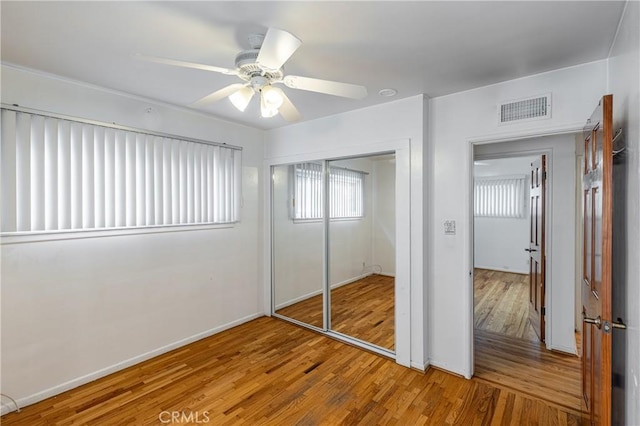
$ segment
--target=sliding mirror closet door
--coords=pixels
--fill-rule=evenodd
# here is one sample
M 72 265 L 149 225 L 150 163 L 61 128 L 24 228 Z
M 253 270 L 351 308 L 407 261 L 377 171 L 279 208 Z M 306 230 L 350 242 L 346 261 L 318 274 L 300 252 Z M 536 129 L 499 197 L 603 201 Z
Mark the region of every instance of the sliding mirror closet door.
M 330 294 L 330 326 L 331 330 L 390 351 L 395 350 L 395 212 L 395 154 L 388 154 L 338 160 L 328 162 L 328 207 L 329 213 L 328 252 L 329 260 L 328 271 Z
M 324 246 L 323 199 L 322 193 L 323 185 L 322 163 L 318 162 L 289 165 L 272 166 L 272 277 L 274 309 L 275 313 L 306 324 L 323 329 Z

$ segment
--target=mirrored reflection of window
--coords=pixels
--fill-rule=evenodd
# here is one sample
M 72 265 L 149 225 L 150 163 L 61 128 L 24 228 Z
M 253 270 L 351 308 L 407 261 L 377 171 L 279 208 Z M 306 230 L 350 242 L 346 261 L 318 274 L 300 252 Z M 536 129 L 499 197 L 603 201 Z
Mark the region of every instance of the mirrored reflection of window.
M 338 167 L 330 167 L 329 176 L 330 219 L 360 218 L 364 216 L 364 186 L 365 172 Z M 321 219 L 323 215 L 322 181 L 323 181 L 322 165 L 318 163 L 301 163 L 292 166 L 294 175 L 293 218 L 297 220 L 306 220 Z

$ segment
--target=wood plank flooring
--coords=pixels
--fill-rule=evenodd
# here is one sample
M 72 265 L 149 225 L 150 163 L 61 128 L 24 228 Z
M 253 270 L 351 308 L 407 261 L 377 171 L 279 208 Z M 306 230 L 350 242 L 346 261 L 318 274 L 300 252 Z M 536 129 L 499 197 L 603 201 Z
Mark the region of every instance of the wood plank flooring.
M 475 269 L 474 274 L 474 329 L 482 330 L 524 339 L 536 342 L 539 340 L 528 319 L 528 309 L 529 275 L 481 269 Z
M 162 424 L 175 412 L 183 424 L 239 425 L 442 425 L 446 424 L 469 425 L 476 424 L 519 425 L 531 424 L 577 425 L 580 419 L 575 413 L 520 393 L 476 379 L 468 380 L 434 369 L 429 370 L 426 374 L 402 367 L 387 359 L 350 346 L 280 320 L 263 317 L 189 345 L 23 409 L 21 413 L 11 413 L 2 417 L 2 425 L 153 425 Z
M 478 380 L 498 386 L 503 386 L 546 401 L 550 404 L 575 412 L 580 411 L 581 371 L 580 359 L 576 356 L 547 350 L 544 344 L 539 341 L 528 321 L 528 276 L 496 271 L 476 270 L 474 277 L 475 325 L 474 336 L 475 376 Z
M 579 411 L 581 406 L 580 392 L 581 388 L 581 368 L 580 359 L 576 356 L 547 350 L 543 343 L 528 341 L 481 330 L 475 330 L 475 377 L 481 380 L 499 386 L 504 386 L 571 410 Z
M 345 334 L 381 347 L 393 350 L 395 341 L 394 278 L 384 275 L 374 274 L 351 283 L 331 290 L 331 312 L 332 330 Z M 322 294 L 278 310 L 277 313 L 302 322 L 322 327 Z

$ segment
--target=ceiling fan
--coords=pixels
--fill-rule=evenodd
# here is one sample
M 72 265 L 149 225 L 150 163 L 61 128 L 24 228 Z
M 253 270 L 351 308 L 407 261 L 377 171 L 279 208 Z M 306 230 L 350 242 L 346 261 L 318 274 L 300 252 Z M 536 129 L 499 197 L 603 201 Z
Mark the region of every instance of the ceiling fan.
M 158 63 L 191 68 L 238 76 L 244 82 L 232 84 L 216 91 L 196 101 L 188 106 L 199 108 L 227 97 L 238 110 L 244 111 L 256 93 L 260 94 L 261 115 L 266 118 L 274 116 L 279 113 L 287 122 L 295 122 L 301 119 L 300 113 L 282 90 L 274 85 L 283 84 L 289 88 L 309 91 L 354 99 L 362 99 L 367 96 L 367 90 L 364 86 L 292 75 L 284 75 L 283 66 L 303 42 L 289 32 L 275 28 L 269 28 L 266 35 L 252 35 L 247 38 L 252 49 L 239 52 L 235 59 L 235 69 L 230 69 L 178 60 L 138 54 L 134 56 L 140 59 Z

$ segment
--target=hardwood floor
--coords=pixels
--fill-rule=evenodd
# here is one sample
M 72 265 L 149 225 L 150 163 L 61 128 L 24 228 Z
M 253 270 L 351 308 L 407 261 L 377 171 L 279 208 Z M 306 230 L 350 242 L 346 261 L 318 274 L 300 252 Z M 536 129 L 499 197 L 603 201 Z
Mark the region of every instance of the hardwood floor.
M 547 350 L 544 344 L 539 341 L 528 321 L 528 276 L 517 274 L 476 269 L 474 277 L 475 327 L 474 333 L 475 377 L 479 380 L 498 386 L 503 386 L 546 401 L 550 404 L 578 413 L 581 405 L 581 368 L 580 359 L 576 356 Z
M 580 422 L 577 413 L 478 379 L 466 380 L 435 369 L 423 373 L 402 367 L 389 360 L 277 319 L 263 317 L 155 358 L 104 378 L 2 417 L 2 425 L 146 425 L 167 424 L 173 415 L 184 424 L 241 425 L 399 425 L 487 424 L 518 425 L 533 424 L 575 425 Z
M 528 275 L 481 269 L 475 269 L 474 274 L 474 329 L 483 330 L 537 342 L 539 340 L 528 319 L 528 313 L 529 305 L 528 301 L 529 279 Z
M 393 350 L 395 341 L 394 278 L 383 275 L 374 274 L 354 282 L 331 290 L 331 312 L 332 330 L 345 334 L 381 347 Z M 322 327 L 322 296 L 318 295 L 277 311 L 277 313 L 305 323 Z
M 576 356 L 547 350 L 542 342 L 532 342 L 482 330 L 475 330 L 475 375 L 477 379 L 499 386 L 504 386 L 564 408 L 570 410 L 579 411 L 581 406 L 581 368 L 580 359 Z
M 323 328 L 323 295 L 320 294 L 304 300 L 277 310 L 276 313 L 319 328 Z

